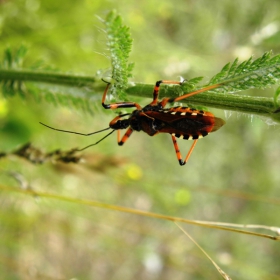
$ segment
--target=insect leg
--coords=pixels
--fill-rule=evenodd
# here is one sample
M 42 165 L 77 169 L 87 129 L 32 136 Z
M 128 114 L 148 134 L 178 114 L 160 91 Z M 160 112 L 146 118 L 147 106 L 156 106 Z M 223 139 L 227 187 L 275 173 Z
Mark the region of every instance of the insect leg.
M 134 131 L 130 128 L 129 127 L 121 139 L 120 132 L 120 131 L 119 129 L 117 135 L 118 139 L 118 145 L 120 145 L 120 146 L 124 144 L 128 139 L 132 133 Z
M 129 127 L 121 139 L 120 130 L 120 129 L 124 129 L 128 127 L 125 125 L 122 127 L 119 126 L 117 130 L 117 141 L 120 146 L 124 144 L 128 139 L 132 133 L 133 131 L 133 129 Z M 114 129 L 114 125 L 124 116 L 128 115 L 130 114 L 125 114 L 118 116 L 113 119 L 110 123 L 109 126 Z
M 179 101 L 187 98 L 192 96 L 209 90 L 214 89 L 221 86 L 221 84 L 214 84 L 200 89 L 192 92 L 190 92 L 181 96 L 174 98 L 164 98 L 160 103 L 162 107 L 165 107 L 167 103 L 171 103 Z
M 153 96 L 153 101 L 149 104 L 152 105 L 156 105 L 158 101 L 158 97 L 160 88 L 160 86 L 162 83 L 165 84 L 181 84 L 181 82 L 177 81 L 161 80 L 159 81 L 157 81 L 154 87 Z
M 175 136 L 171 135 L 172 139 L 176 154 L 178 160 L 180 165 L 185 165 L 189 158 L 198 140 L 199 139 L 194 140 L 194 141 L 187 155 L 186 156 L 185 160 L 183 162 L 182 158 L 178 144 L 176 139 Z
M 108 83 L 103 94 L 102 101 L 102 106 L 106 109 L 111 109 L 124 108 L 128 108 L 135 107 L 139 110 L 141 110 L 141 106 L 137 103 L 133 102 L 120 102 L 109 104 L 105 104 L 105 100 L 110 86 L 110 83 Z

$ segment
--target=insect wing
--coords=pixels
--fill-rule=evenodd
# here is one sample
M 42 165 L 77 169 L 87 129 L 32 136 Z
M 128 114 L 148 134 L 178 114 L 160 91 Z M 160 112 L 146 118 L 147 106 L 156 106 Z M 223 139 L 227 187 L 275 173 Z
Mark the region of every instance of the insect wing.
M 187 107 L 172 107 L 172 108 L 155 111 L 146 112 L 147 115 L 155 120 L 155 122 L 161 122 L 162 124 L 159 133 L 168 133 L 180 138 L 188 140 L 196 139 L 204 137 L 210 133 L 215 131 L 219 129 L 225 122 L 221 119 L 215 117 L 212 113 L 199 110 L 192 109 Z

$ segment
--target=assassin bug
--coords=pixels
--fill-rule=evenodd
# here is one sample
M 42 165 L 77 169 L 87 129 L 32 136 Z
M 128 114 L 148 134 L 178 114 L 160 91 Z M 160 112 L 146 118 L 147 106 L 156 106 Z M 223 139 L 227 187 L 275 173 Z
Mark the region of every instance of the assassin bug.
M 185 165 L 191 154 L 199 138 L 205 137 L 208 134 L 217 130 L 225 124 L 224 120 L 215 117 L 212 113 L 181 106 L 173 107 L 165 109 L 166 104 L 175 102 L 205 91 L 218 87 L 220 85 L 213 85 L 181 96 L 176 98 L 164 98 L 158 103 L 158 97 L 161 84 L 182 84 L 182 82 L 165 80 L 161 80 L 156 82 L 153 93 L 153 98 L 152 102 L 143 108 L 138 104 L 134 102 L 122 102 L 110 104 L 104 104 L 110 84 L 108 84 L 104 92 L 102 100 L 102 104 L 105 109 L 111 109 L 136 107 L 136 110 L 129 114 L 125 114 L 115 117 L 109 124 L 110 128 L 118 131 L 118 144 L 123 145 L 129 138 L 133 131 L 145 131 L 148 135 L 153 136 L 159 133 L 167 133 L 171 134 L 172 139 L 178 161 L 180 165 Z M 187 140 L 194 140 L 194 141 L 185 159 L 183 160 L 175 137 Z M 120 129 L 125 129 L 128 128 L 122 138 L 120 138 Z M 121 119 L 125 116 L 129 116 L 129 119 Z
M 131 108 L 135 107 L 136 108 L 133 112 L 119 115 L 110 122 L 108 128 L 88 134 L 79 133 L 57 129 L 44 125 L 55 130 L 88 136 L 112 128 L 111 132 L 97 142 L 77 151 L 81 151 L 89 147 L 97 144 L 117 130 L 117 137 L 118 145 L 123 145 L 129 138 L 133 131 L 145 131 L 148 135 L 153 136 L 159 133 L 170 133 L 178 160 L 180 165 L 185 165 L 189 158 L 199 138 L 202 138 L 217 130 L 225 124 L 225 121 L 219 118 L 215 117 L 212 113 L 187 107 L 181 107 L 181 106 L 166 108 L 167 103 L 171 103 L 182 100 L 189 97 L 218 87 L 219 84 L 212 85 L 186 94 L 175 98 L 164 98 L 160 101 L 158 101 L 158 97 L 161 84 L 174 84 L 181 85 L 183 82 L 165 80 L 161 80 L 156 82 L 153 93 L 153 99 L 151 103 L 142 108 L 138 103 L 132 102 L 120 102 L 109 104 L 105 104 L 106 97 L 111 83 L 107 83 L 102 99 L 102 106 L 106 109 Z M 183 161 L 176 138 L 179 138 L 187 140 L 194 140 L 192 145 L 184 160 Z M 127 129 L 124 135 L 121 138 L 120 131 L 122 129 Z M 128 116 L 127 120 L 122 118 Z

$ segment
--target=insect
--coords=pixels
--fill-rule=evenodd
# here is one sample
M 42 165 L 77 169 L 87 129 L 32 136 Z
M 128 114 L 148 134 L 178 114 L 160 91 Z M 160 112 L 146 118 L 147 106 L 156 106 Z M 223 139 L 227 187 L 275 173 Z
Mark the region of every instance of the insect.
M 169 133 L 172 139 L 178 161 L 181 166 L 186 164 L 199 138 L 202 138 L 217 130 L 225 124 L 225 121 L 219 118 L 215 117 L 212 113 L 187 107 L 178 106 L 176 107 L 164 108 L 167 104 L 182 100 L 199 93 L 218 87 L 218 84 L 209 86 L 186 94 L 175 98 L 164 98 L 160 101 L 158 101 L 159 92 L 161 84 L 174 84 L 181 85 L 183 82 L 164 80 L 156 81 L 153 92 L 153 99 L 151 103 L 142 108 L 138 103 L 132 102 L 120 102 L 109 104 L 105 104 L 106 97 L 110 87 L 110 83 L 108 83 L 103 94 L 102 101 L 102 106 L 106 109 L 131 108 L 135 107 L 136 109 L 130 113 L 122 114 L 116 117 L 109 123 L 109 127 L 102 130 L 87 134 L 57 129 L 44 125 L 55 130 L 88 136 L 108 129 L 112 129 L 112 131 L 97 142 L 77 151 L 80 151 L 97 144 L 117 130 L 117 139 L 118 145 L 123 145 L 129 138 L 134 131 L 143 131 L 151 136 L 161 133 Z M 188 140 L 193 140 L 191 147 L 184 160 L 182 158 L 176 138 Z M 121 138 L 120 131 L 120 130 L 127 129 L 123 136 Z

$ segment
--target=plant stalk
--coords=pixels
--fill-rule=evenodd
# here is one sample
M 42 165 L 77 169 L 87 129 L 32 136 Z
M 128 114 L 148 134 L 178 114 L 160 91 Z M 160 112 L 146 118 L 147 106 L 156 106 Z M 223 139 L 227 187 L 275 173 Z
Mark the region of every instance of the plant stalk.
M 280 122 L 280 111 L 276 105 L 273 98 L 254 96 L 249 96 L 237 94 L 219 93 L 204 92 L 182 100 L 182 102 L 197 105 L 221 109 L 225 110 L 236 111 L 248 114 L 257 114 L 265 117 L 269 117 L 278 122 Z M 89 87 L 95 89 L 92 94 L 102 91 L 103 87 L 105 90 L 105 84 L 100 80 L 91 76 L 64 74 L 46 71 L 35 71 L 23 69 L 20 70 L 16 69 L 0 69 L 0 80 L 5 81 L 9 80 L 14 81 L 37 82 L 54 84 L 72 87 Z M 129 95 L 134 96 L 151 98 L 152 96 L 154 84 L 143 84 L 137 83 L 132 86 L 130 86 L 124 91 Z M 161 98 L 166 97 L 177 97 L 180 86 L 170 86 L 162 85 L 160 94 Z

